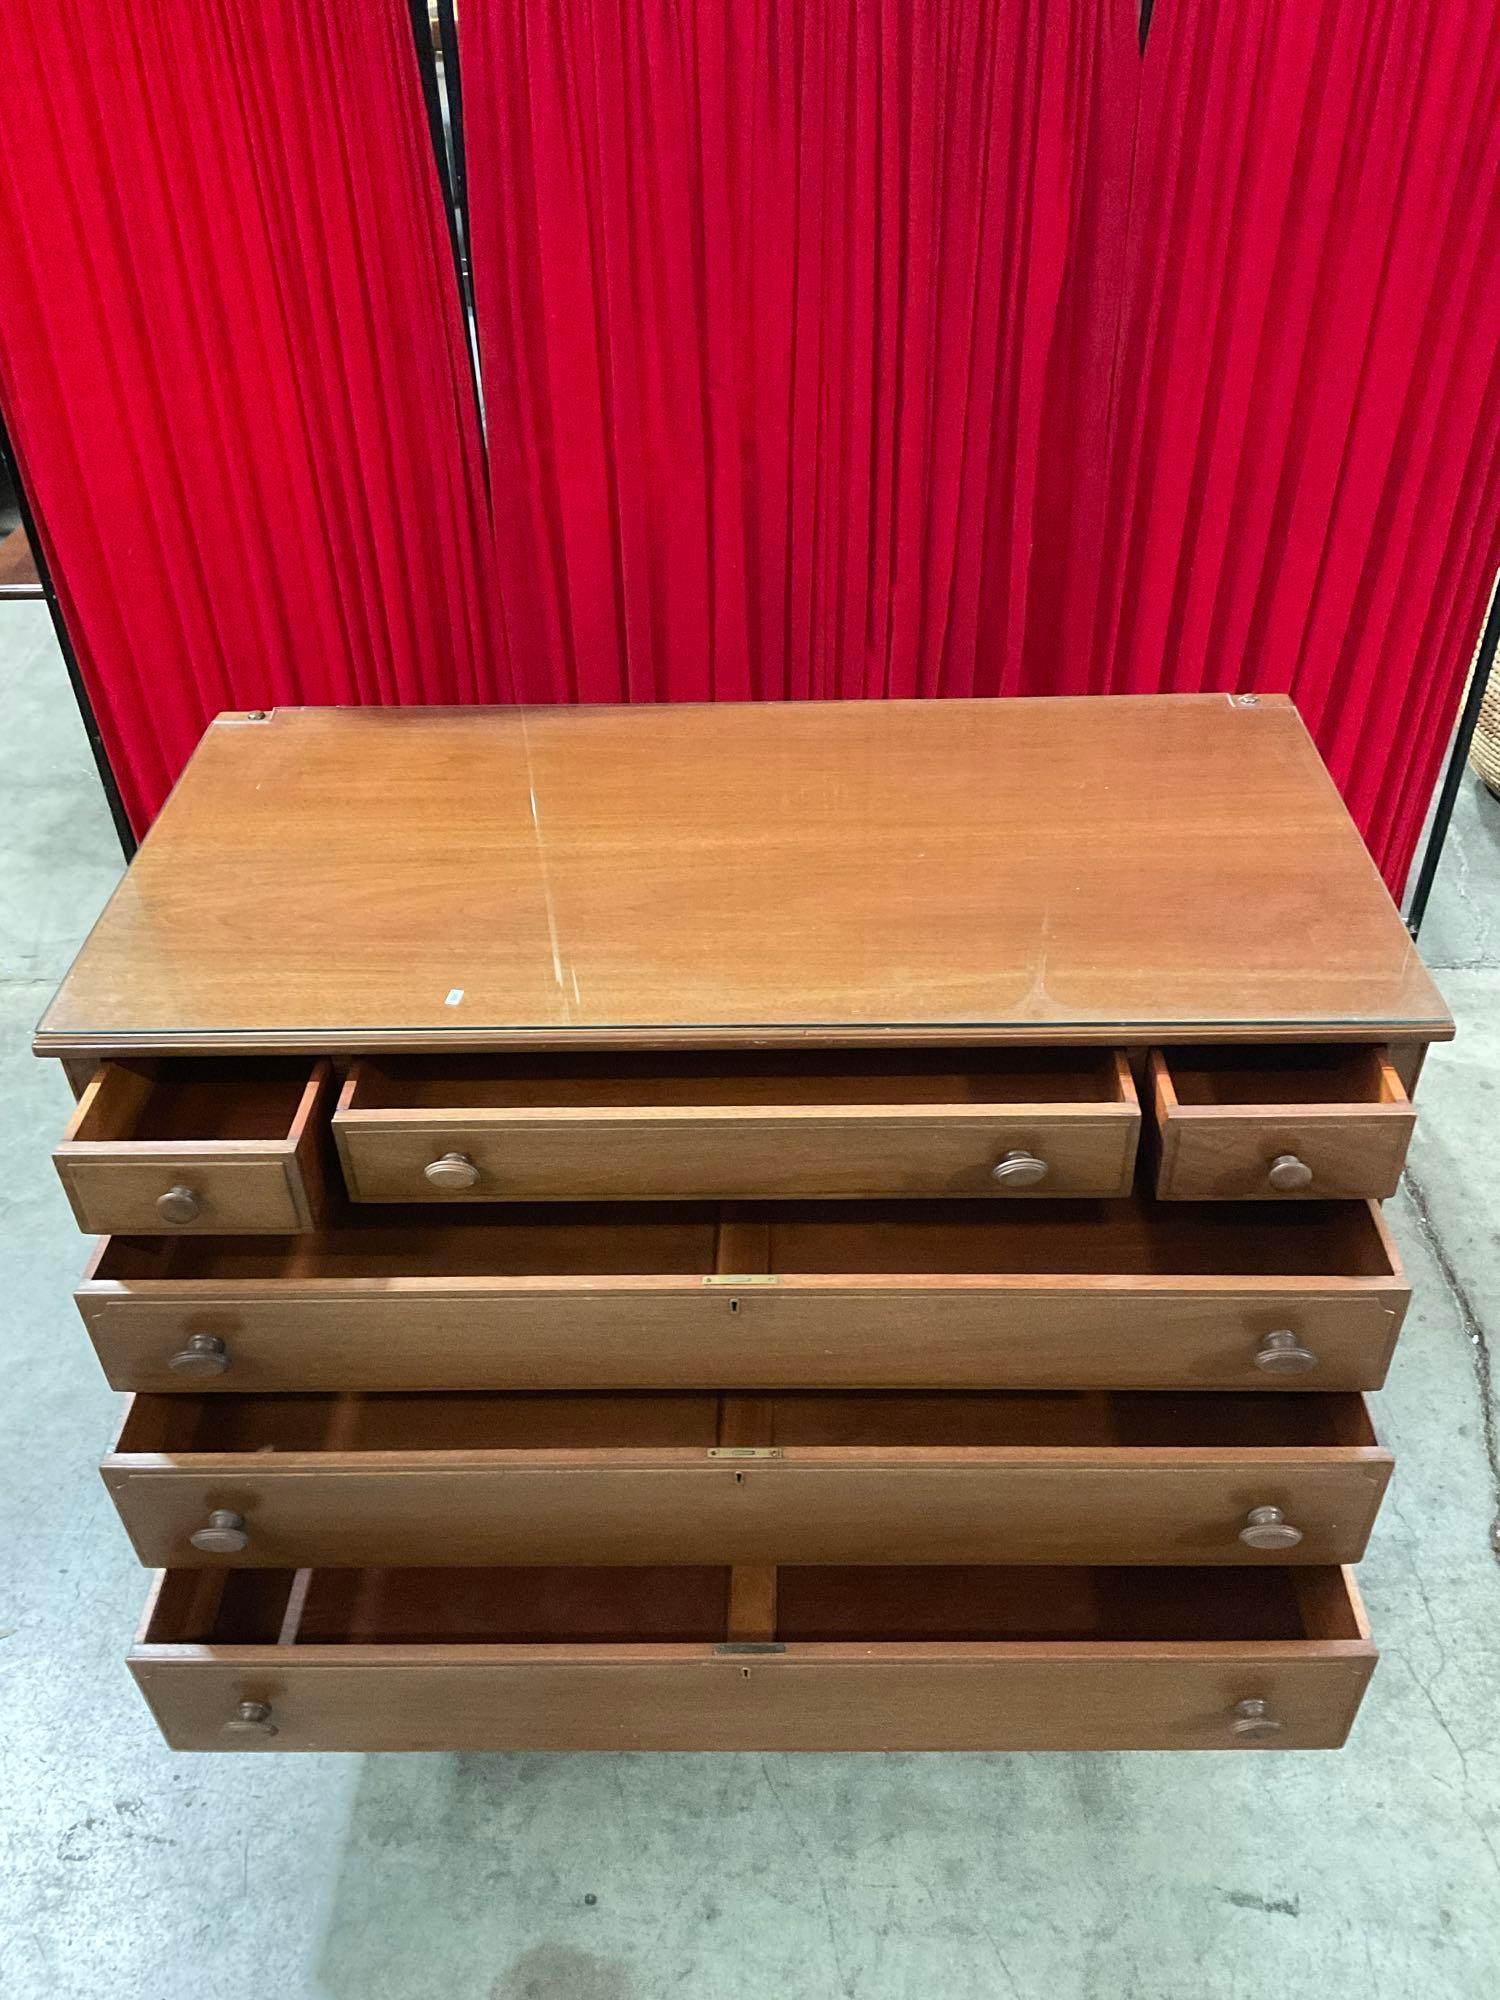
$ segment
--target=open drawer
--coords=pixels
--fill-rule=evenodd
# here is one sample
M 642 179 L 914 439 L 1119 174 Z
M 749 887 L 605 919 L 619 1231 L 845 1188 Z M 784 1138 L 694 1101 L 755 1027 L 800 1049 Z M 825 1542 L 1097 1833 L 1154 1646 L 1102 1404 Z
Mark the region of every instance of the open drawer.
M 331 1226 L 298 1238 L 111 1239 L 101 1246 L 76 1296 L 109 1380 L 122 1389 L 206 1391 L 594 1388 L 917 1387 L 1363 1388 L 1381 1383 L 1410 1292 L 1380 1211 L 1364 1204 L 1174 1206 L 1135 1198 L 1114 1202 L 835 1204 L 721 1210 L 687 1205 L 461 1209 L 436 1220 L 428 1210 L 348 1210 Z
M 169 1572 L 158 1578 L 130 1666 L 168 1742 L 181 1750 L 950 1750 L 1326 1748 L 1343 1742 L 1376 1661 L 1353 1579 L 1335 1568 L 1269 1571 L 948 1568 L 785 1569 L 770 1579 L 767 1644 L 732 1642 L 735 1578 L 726 1568 Z
M 259 1060 L 103 1061 L 93 1073 L 53 1158 L 81 1229 L 89 1232 L 286 1233 L 311 1229 L 322 1208 L 323 1160 L 332 1076 L 328 1062 Z
M 1129 1191 L 1141 1118 L 1129 1066 L 1118 1050 L 851 1051 L 476 1058 L 426 1057 L 363 1059 L 350 1070 L 333 1124 L 349 1193 L 367 1202 L 981 1195 L 1112 1195 Z
M 1221 1047 L 1153 1049 L 1148 1060 L 1158 1146 L 1157 1194 L 1171 1200 L 1385 1199 L 1396 1191 L 1415 1124 L 1414 1109 L 1386 1048 L 1334 1045 L 1307 1047 Z
M 840 1393 L 779 1392 L 750 1398 L 699 1393 L 588 1395 L 429 1394 L 135 1398 L 103 1475 L 142 1561 L 152 1566 L 568 1563 L 1203 1563 L 1348 1562 L 1360 1557 L 1392 1467 L 1358 1395 L 1201 1395 L 1018 1392 Z

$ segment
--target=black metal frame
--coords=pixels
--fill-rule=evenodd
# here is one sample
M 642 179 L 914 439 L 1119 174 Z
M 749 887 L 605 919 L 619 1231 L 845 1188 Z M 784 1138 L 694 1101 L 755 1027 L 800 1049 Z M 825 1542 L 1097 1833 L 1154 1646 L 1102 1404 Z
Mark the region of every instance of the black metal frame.
M 462 128 L 462 99 L 454 0 L 436 0 L 438 33 L 444 71 L 440 85 L 429 0 L 407 0 L 436 170 L 445 208 L 477 416 L 483 430 L 483 401 L 474 335 L 475 322 L 468 251 L 469 238 L 466 197 L 466 166 Z M 482 454 L 483 476 L 488 483 L 488 461 Z M 447 94 L 448 118 L 445 129 L 443 95 Z
M 463 243 L 465 272 L 468 267 L 468 228 L 466 164 L 458 38 L 454 0 L 437 0 L 439 35 L 443 64 L 443 77 L 448 106 L 448 130 L 451 152 L 453 198 Z
M 1418 937 L 1451 821 L 1484 697 L 1489 685 L 1500 640 L 1500 588 L 1492 594 L 1474 662 L 1467 694 L 1460 714 L 1428 834 L 1407 908 L 1407 927 L 1414 939 Z
M 434 157 L 443 195 L 456 275 L 462 283 L 462 264 L 456 216 L 456 207 L 447 147 L 428 0 L 407 0 Z
M 23 529 L 30 545 L 40 584 L 40 592 L 15 593 L 35 600 L 38 595 L 46 602 L 57 641 L 125 860 L 132 860 L 138 844 L 130 824 L 71 639 L 66 626 L 17 456 L 0 408 L 0 459 L 10 476 Z

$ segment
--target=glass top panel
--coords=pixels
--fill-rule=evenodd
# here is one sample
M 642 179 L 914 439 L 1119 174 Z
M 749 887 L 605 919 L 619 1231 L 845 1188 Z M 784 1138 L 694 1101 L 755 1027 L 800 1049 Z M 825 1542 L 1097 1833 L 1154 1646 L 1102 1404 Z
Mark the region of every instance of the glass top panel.
M 439 1043 L 450 1037 L 720 1036 L 749 1042 L 760 1031 L 1148 1035 L 1154 1029 L 1288 1031 L 1323 1026 L 1447 1034 L 1447 1013 L 1298 719 L 1286 700 L 1200 696 L 521 710 L 288 710 L 215 722 L 38 1029 L 39 1049 L 191 1045 L 197 1038 L 306 1045 Z

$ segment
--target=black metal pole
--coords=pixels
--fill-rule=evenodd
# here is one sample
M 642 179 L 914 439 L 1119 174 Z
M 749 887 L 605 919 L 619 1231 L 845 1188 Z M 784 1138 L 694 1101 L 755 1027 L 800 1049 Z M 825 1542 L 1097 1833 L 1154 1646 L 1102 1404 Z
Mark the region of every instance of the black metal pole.
M 468 244 L 466 164 L 462 108 L 462 94 L 457 27 L 453 0 L 436 0 L 443 65 L 443 77 L 449 116 L 449 132 L 452 154 L 454 199 L 465 251 Z
M 1422 923 L 1453 814 L 1460 785 L 1500 641 L 1500 588 L 1492 594 L 1479 645 L 1468 691 L 1461 713 L 1407 913 L 1407 927 L 1415 939 Z
M 30 504 L 19 461 L 0 409 L 0 454 L 15 490 L 22 526 L 29 542 L 55 634 L 125 860 L 133 859 L 137 844 L 98 725 L 96 716 L 61 609 L 47 559 Z
M 459 215 L 444 126 L 428 0 L 409 0 L 409 9 L 433 152 L 446 214 L 455 275 L 477 413 L 482 427 L 483 403 L 470 328 L 471 323 L 468 280 L 460 237 Z M 454 100 L 450 95 L 450 109 L 456 120 Z

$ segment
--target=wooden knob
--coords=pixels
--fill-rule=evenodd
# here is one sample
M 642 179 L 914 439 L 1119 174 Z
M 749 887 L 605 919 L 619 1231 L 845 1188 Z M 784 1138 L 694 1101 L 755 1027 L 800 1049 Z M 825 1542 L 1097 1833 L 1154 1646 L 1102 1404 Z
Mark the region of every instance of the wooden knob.
M 208 1378 L 222 1373 L 229 1367 L 229 1356 L 224 1339 L 211 1334 L 200 1333 L 190 1336 L 183 1348 L 171 1356 L 167 1366 L 175 1373 L 192 1378 Z
M 196 1219 L 200 1213 L 201 1205 L 200 1197 L 192 1188 L 184 1184 L 177 1184 L 157 1198 L 156 1209 L 162 1220 L 174 1224 L 186 1224 Z
M 225 1734 L 273 1736 L 278 1733 L 271 1704 L 262 1701 L 244 1700 L 237 1704 L 235 1711 L 223 1726 Z
M 1270 1165 L 1267 1177 L 1271 1186 L 1278 1191 L 1289 1192 L 1304 1189 L 1310 1184 L 1313 1178 L 1312 1170 L 1294 1154 L 1285 1153 L 1278 1156 Z
M 444 1191 L 462 1191 L 473 1187 L 480 1178 L 479 1169 L 469 1155 L 457 1151 L 448 1153 L 424 1167 L 424 1176 L 430 1184 Z
M 192 1533 L 189 1539 L 194 1548 L 203 1552 L 229 1554 L 241 1552 L 248 1546 L 249 1538 L 244 1517 L 236 1512 L 228 1510 L 214 1510 L 205 1526 Z
M 1045 1161 L 1026 1151 L 1017 1149 L 1007 1153 L 992 1170 L 993 1178 L 1003 1185 L 1013 1188 L 1022 1188 L 1036 1185 L 1045 1178 L 1049 1170 Z
M 1299 1341 L 1295 1333 L 1288 1329 L 1278 1329 L 1268 1333 L 1254 1357 L 1255 1365 L 1264 1372 L 1275 1374 L 1298 1374 L 1310 1371 L 1318 1366 L 1318 1356 Z
M 1289 1549 L 1298 1545 L 1303 1538 L 1302 1531 L 1286 1520 L 1281 1509 L 1274 1506 L 1260 1506 L 1251 1509 L 1247 1517 L 1246 1524 L 1239 1532 L 1239 1540 L 1248 1547 L 1261 1551 L 1276 1551 Z
M 1265 1740 L 1279 1734 L 1283 1726 L 1272 1710 L 1269 1703 L 1261 1698 L 1249 1698 L 1236 1703 L 1231 1713 L 1230 1729 L 1233 1736 L 1242 1742 Z

